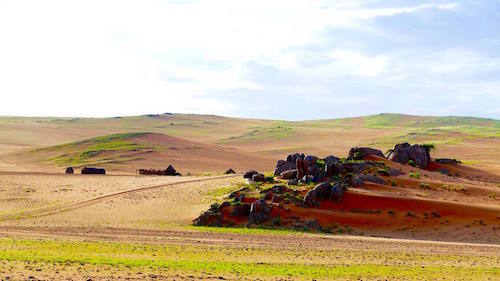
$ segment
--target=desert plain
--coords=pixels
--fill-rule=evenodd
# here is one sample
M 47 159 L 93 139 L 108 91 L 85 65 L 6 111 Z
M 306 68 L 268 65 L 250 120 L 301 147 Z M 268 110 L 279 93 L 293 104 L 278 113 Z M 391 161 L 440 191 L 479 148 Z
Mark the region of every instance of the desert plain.
M 168 113 L 142 116 L 106 118 L 52 118 L 0 117 L 0 277 L 4 280 L 204 280 L 209 279 L 248 280 L 499 280 L 500 270 L 500 120 L 460 117 L 437 117 L 384 114 L 353 118 L 293 122 Z M 331 154 L 344 159 L 352 147 L 374 147 L 384 152 L 403 142 L 414 144 L 433 144 L 432 158 L 453 158 L 462 161 L 458 165 L 433 164 L 426 169 L 405 165 L 376 156 L 368 156 L 366 160 L 383 164 L 385 168 L 400 170 L 402 174 L 395 176 L 379 175 L 387 184 L 365 182 L 360 186 L 346 189 L 341 203 L 322 202 L 317 208 L 287 207 L 293 215 L 302 219 L 316 219 L 325 231 L 292 229 L 285 223 L 250 225 L 237 220 L 234 225 L 194 226 L 193 222 L 214 203 L 227 202 L 229 194 L 247 187 L 264 190 L 278 184 L 289 185 L 278 177 L 274 183 L 250 184 L 241 175 L 248 170 L 253 169 L 272 177 L 277 161 L 295 152 L 325 157 Z M 138 174 L 140 168 L 163 169 L 172 164 L 183 176 L 155 176 Z M 80 175 L 80 169 L 86 166 L 106 168 L 106 175 Z M 301 184 L 290 188 L 303 197 L 315 184 Z M 75 174 L 65 174 L 65 168 L 74 167 Z M 236 174 L 224 174 L 231 167 Z M 271 202 L 273 210 L 279 210 L 278 205 Z

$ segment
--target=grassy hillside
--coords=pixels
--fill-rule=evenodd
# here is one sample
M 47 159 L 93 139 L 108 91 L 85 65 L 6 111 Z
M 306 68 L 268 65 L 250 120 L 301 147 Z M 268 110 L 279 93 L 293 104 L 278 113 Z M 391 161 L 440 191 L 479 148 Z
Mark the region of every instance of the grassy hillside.
M 115 170 L 133 172 L 141 168 L 165 168 L 170 164 L 184 172 L 198 172 L 222 173 L 230 167 L 239 171 L 255 167 L 266 168 L 271 166 L 272 160 L 251 155 L 235 150 L 216 145 L 202 143 L 158 133 L 136 132 L 138 133 L 125 133 L 113 134 L 69 143 L 18 152 L 12 155 L 8 155 L 7 159 L 14 162 L 36 164 L 43 166 L 58 168 L 67 167 L 100 166 Z

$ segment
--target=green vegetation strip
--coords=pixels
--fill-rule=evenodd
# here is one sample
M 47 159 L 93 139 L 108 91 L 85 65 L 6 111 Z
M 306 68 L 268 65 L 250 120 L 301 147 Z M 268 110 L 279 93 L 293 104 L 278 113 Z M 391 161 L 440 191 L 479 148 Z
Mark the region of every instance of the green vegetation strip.
M 498 257 L 457 256 L 441 255 L 412 255 L 390 252 L 369 252 L 357 250 L 350 251 L 322 250 L 244 248 L 211 246 L 165 245 L 130 243 L 62 241 L 52 240 L 25 240 L 0 238 L 0 260 L 14 262 L 45 263 L 67 264 L 71 263 L 89 266 L 124 266 L 128 268 L 156 268 L 161 272 L 190 272 L 229 275 L 261 276 L 266 277 L 282 277 L 298 279 L 325 278 L 399 278 L 420 280 L 425 279 L 494 279 L 499 276 Z

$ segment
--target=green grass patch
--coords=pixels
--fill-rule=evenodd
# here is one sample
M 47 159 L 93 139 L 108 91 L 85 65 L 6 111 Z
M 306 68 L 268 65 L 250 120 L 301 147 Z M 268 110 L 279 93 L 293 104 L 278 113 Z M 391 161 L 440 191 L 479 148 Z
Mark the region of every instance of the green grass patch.
M 403 115 L 399 114 L 395 114 L 383 113 L 384 114 L 373 115 L 364 117 L 365 126 L 369 128 L 388 128 L 395 127 L 398 123 L 398 122 L 402 120 L 403 116 Z
M 261 140 L 272 139 L 280 139 L 284 138 L 289 137 L 295 134 L 295 130 L 285 122 L 275 122 L 275 124 L 271 125 L 253 127 L 250 130 L 239 136 L 230 137 L 230 138 L 219 141 L 219 143 L 242 142 L 248 142 Z
M 130 243 L 65 241 L 49 240 L 35 240 L 7 239 L 0 239 L 0 259 L 4 261 L 25 262 L 31 264 L 54 264 L 69 265 L 76 264 L 80 267 L 96 267 L 103 266 L 124 267 L 128 270 L 139 270 L 143 268 L 153 268 L 159 272 L 206 273 L 231 276 L 268 277 L 291 279 L 348 279 L 359 278 L 420 280 L 439 279 L 451 280 L 462 279 L 494 279 L 500 273 L 500 269 L 491 261 L 491 257 L 457 255 L 386 252 L 362 250 L 320 250 L 293 248 L 288 249 L 235 247 L 229 246 L 197 245 L 169 245 Z
M 89 163 L 112 163 L 120 160 L 121 155 L 117 155 L 112 157 L 101 157 L 103 153 L 112 152 L 123 152 L 138 151 L 148 149 L 155 149 L 153 147 L 131 141 L 132 138 L 143 136 L 148 133 L 125 133 L 121 134 L 115 134 L 72 143 L 68 144 L 60 145 L 42 149 L 42 150 L 54 152 L 64 152 L 62 154 L 51 157 L 47 159 L 57 165 L 79 165 Z

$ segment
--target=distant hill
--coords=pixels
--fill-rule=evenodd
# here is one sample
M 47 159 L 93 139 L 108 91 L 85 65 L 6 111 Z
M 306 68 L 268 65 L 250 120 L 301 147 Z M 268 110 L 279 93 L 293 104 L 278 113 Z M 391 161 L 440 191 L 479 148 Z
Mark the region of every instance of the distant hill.
M 171 164 L 182 172 L 201 173 L 205 172 L 222 173 L 231 167 L 237 171 L 243 171 L 252 167 L 261 168 L 269 166 L 273 161 L 226 148 L 216 145 L 199 143 L 180 138 L 157 133 L 139 133 L 125 133 L 108 135 L 76 142 L 53 146 L 17 153 L 15 158 L 30 163 L 58 167 L 64 167 L 71 166 L 77 168 L 85 166 L 93 166 L 106 167 L 114 170 L 132 172 L 140 168 L 165 168 Z
M 289 153 L 299 151 L 324 156 L 330 154 L 345 156 L 350 147 L 358 145 L 372 146 L 385 150 L 393 147 L 395 143 L 406 141 L 413 143 L 432 143 L 437 145 L 436 156 L 445 156 L 450 152 L 470 163 L 500 166 L 500 120 L 482 118 L 449 116 L 445 117 L 419 116 L 386 113 L 359 117 L 320 120 L 292 121 L 234 118 L 210 115 L 174 114 L 169 113 L 126 117 L 102 118 L 49 118 L 27 117 L 0 117 L 0 155 L 4 155 L 64 144 L 59 151 L 75 148 L 75 153 L 85 152 L 84 146 L 91 147 L 103 136 L 108 137 L 115 134 L 132 134 L 145 132 L 166 135 L 201 144 L 208 145 L 210 149 L 217 147 L 226 151 L 264 159 L 280 159 Z M 137 138 L 150 139 L 144 135 L 131 138 L 137 146 L 125 146 L 114 155 L 108 164 L 116 167 L 127 166 L 123 163 L 139 163 L 138 160 L 130 161 L 130 156 L 140 153 L 159 153 L 148 141 L 137 141 Z M 107 152 L 98 157 L 84 154 L 80 155 L 49 155 L 53 159 L 47 163 L 58 165 L 67 164 L 81 157 L 95 161 L 104 157 Z M 272 169 L 272 164 L 267 164 L 266 169 Z

